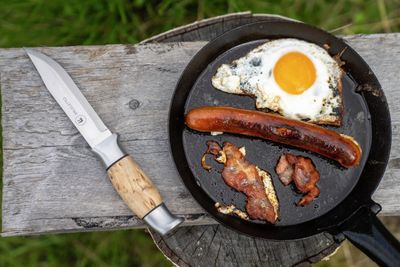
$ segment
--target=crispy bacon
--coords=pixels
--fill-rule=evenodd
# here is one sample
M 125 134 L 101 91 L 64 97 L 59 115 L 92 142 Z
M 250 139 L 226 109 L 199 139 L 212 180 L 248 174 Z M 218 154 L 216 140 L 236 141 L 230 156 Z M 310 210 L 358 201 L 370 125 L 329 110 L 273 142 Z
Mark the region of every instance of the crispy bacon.
M 285 186 L 293 182 L 298 190 L 302 193 L 305 194 L 302 199 L 298 203 L 298 205 L 304 206 L 312 202 L 315 198 L 319 196 L 320 192 L 319 188 L 316 185 L 320 178 L 320 174 L 311 160 L 311 159 L 286 153 L 281 156 L 276 167 L 276 171 L 281 181 Z
M 221 150 L 221 148 L 219 144 L 216 141 L 210 140 L 206 142 L 207 146 L 207 149 L 206 153 L 211 154 L 215 156 L 217 156 Z
M 206 163 L 206 158 L 207 154 L 210 154 L 214 156 L 214 159 L 217 159 L 217 157 L 222 149 L 221 149 L 220 145 L 217 142 L 211 140 L 207 141 L 207 149 L 205 153 L 203 155 L 201 159 L 201 166 L 206 170 L 211 172 L 212 166 Z
M 221 163 L 224 163 L 224 168 L 222 171 L 222 176 L 226 184 L 240 192 L 242 192 L 247 196 L 246 211 L 251 219 L 265 220 L 271 223 L 275 223 L 278 217 L 278 202 L 274 190 L 270 181 L 270 176 L 265 172 L 258 169 L 256 165 L 252 164 L 246 160 L 242 151 L 234 145 L 228 142 L 224 142 L 222 150 L 217 152 L 215 142 L 208 141 L 208 152 L 214 155 L 216 160 Z M 264 181 L 264 179 L 269 179 L 269 181 Z
M 232 204 L 228 205 L 224 205 L 218 202 L 214 204 L 216 205 L 215 206 L 219 212 L 225 214 L 238 216 L 240 218 L 244 220 L 249 220 L 249 217 L 247 213 L 239 209 Z

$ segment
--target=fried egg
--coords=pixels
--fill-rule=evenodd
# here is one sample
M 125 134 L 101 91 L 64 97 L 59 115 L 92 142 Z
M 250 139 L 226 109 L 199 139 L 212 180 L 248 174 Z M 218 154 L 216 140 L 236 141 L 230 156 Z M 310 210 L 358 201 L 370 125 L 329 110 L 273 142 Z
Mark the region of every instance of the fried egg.
M 343 106 L 342 95 L 342 85 L 341 81 L 342 71 L 336 60 L 329 55 L 327 51 L 317 45 L 300 40 L 288 38 L 270 41 L 250 51 L 247 55 L 236 60 L 229 64 L 223 64 L 218 68 L 216 73 L 212 78 L 212 85 L 219 90 L 229 93 L 254 96 L 256 100 L 256 108 L 261 109 L 271 110 L 291 119 L 302 120 L 320 124 L 340 125 Z

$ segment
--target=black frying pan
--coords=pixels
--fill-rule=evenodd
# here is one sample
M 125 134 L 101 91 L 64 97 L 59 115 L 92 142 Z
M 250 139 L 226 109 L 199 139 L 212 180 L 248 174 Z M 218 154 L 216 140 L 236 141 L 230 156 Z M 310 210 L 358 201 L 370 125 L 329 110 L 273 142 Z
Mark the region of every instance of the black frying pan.
M 391 122 L 387 102 L 379 83 L 369 67 L 360 56 L 343 41 L 326 32 L 302 23 L 284 22 L 259 22 L 239 27 L 220 36 L 209 43 L 198 52 L 187 66 L 178 83 L 171 103 L 169 129 L 171 149 L 175 163 L 185 185 L 202 207 L 206 210 L 220 223 L 235 230 L 252 236 L 276 240 L 283 240 L 304 238 L 322 232 L 328 232 L 338 237 L 345 236 L 373 259 L 381 265 L 400 266 L 400 244 L 385 228 L 376 216 L 382 207 L 371 200 L 371 196 L 382 178 L 389 158 L 391 139 Z M 243 56 L 253 48 L 268 40 L 285 37 L 297 38 L 320 45 L 328 44 L 330 48 L 328 52 L 333 56 L 346 49 L 341 58 L 344 62 L 343 93 L 345 110 L 342 127 L 332 129 L 354 137 L 362 147 L 363 155 L 360 165 L 349 169 L 342 168 L 336 163 L 309 152 L 263 140 L 236 135 L 226 134 L 214 136 L 189 130 L 184 124 L 184 116 L 191 109 L 202 106 L 216 105 L 255 109 L 254 98 L 229 94 L 214 89 L 211 84 L 211 78 L 221 64 L 226 63 Z M 214 206 L 215 201 L 233 205 L 245 210 L 245 196 L 225 184 L 215 164 L 213 172 L 208 173 L 201 167 L 200 159 L 206 149 L 206 140 L 229 141 L 238 146 L 246 146 L 246 159 L 271 173 L 280 204 L 280 218 L 276 225 L 254 220 L 246 221 L 232 216 L 219 213 Z M 289 188 L 282 185 L 274 171 L 279 156 L 285 152 L 307 156 L 313 160 L 321 175 L 318 185 L 321 190 L 320 196 L 308 206 L 300 207 L 294 204 L 302 197 Z

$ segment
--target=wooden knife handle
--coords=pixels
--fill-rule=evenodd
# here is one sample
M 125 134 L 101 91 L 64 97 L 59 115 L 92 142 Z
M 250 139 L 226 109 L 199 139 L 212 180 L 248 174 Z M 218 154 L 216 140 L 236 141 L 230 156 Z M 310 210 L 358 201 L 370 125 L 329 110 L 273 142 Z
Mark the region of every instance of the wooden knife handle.
M 162 199 L 160 194 L 152 182 L 135 161 L 128 155 L 116 162 L 108 168 L 107 173 L 114 187 L 125 202 L 134 213 L 141 219 L 156 207 L 162 204 Z

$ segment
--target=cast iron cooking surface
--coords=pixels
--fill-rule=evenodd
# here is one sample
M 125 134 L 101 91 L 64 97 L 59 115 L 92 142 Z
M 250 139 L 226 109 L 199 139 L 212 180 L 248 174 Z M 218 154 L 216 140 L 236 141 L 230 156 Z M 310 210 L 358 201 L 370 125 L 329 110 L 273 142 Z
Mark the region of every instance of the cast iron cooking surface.
M 171 102 L 169 117 L 169 137 L 171 153 L 183 182 L 197 202 L 220 223 L 232 229 L 252 236 L 275 240 L 291 240 L 307 237 L 321 232 L 340 233 L 342 224 L 364 207 L 378 211 L 377 206 L 371 199 L 371 195 L 377 187 L 383 175 L 389 159 L 391 140 L 391 124 L 389 108 L 383 91 L 375 75 L 363 59 L 343 41 L 328 33 L 306 24 L 289 22 L 258 22 L 241 26 L 225 33 L 207 44 L 194 56 L 184 71 L 178 83 Z M 324 211 L 320 205 L 313 209 L 288 207 L 295 213 L 280 209 L 286 219 L 275 225 L 245 220 L 216 212 L 214 199 L 222 198 L 221 194 L 232 190 L 220 183 L 222 178 L 214 174 L 218 181 L 210 180 L 209 184 L 216 181 L 220 184 L 206 188 L 205 179 L 211 179 L 204 173 L 197 175 L 200 158 L 188 158 L 189 153 L 199 157 L 205 149 L 204 141 L 209 140 L 208 135 L 189 131 L 184 124 L 185 109 L 189 109 L 189 93 L 196 94 L 194 88 L 200 86 L 201 82 L 199 78 L 212 68 L 216 69 L 216 59 L 230 49 L 239 46 L 237 58 L 248 51 L 240 51 L 240 46 L 249 42 L 269 39 L 288 38 L 286 37 L 301 39 L 322 46 L 326 44 L 330 45 L 329 54 L 335 55 L 344 51 L 342 58 L 346 64 L 342 67 L 348 74 L 344 77 L 345 91 L 345 127 L 335 130 L 354 135 L 364 149 L 361 165 L 353 170 L 334 170 L 341 167 L 330 161 L 326 161 L 312 155 L 317 164 L 323 164 L 324 173 L 328 173 L 334 187 L 323 185 L 325 194 L 320 195 L 319 202 L 331 202 L 331 208 L 324 206 Z M 271 152 L 281 150 L 267 142 L 239 136 L 224 135 L 224 140 L 231 138 L 239 145 L 246 145 L 250 159 L 265 168 L 279 157 Z M 255 108 L 249 98 L 224 94 L 211 88 L 205 79 L 203 90 L 210 92 L 210 96 L 203 95 L 193 106 L 200 105 L 202 101 L 217 100 L 219 104 L 225 104 Z M 258 145 L 265 146 L 264 142 L 269 145 L 262 149 L 263 154 L 267 147 L 272 158 L 262 157 L 248 150 L 261 150 Z M 345 188 L 342 180 L 350 180 L 347 185 L 349 189 L 335 192 L 335 188 Z M 285 191 L 283 196 L 279 196 L 282 204 L 283 197 L 299 200 Z M 358 131 L 355 123 L 366 119 L 372 122 L 360 123 Z M 296 217 L 303 217 L 303 223 L 295 224 Z M 276 181 L 276 176 L 270 168 L 268 169 Z M 363 112 L 356 112 L 358 104 Z M 339 173 L 339 176 L 331 175 L 331 172 Z M 354 93 L 355 86 L 360 95 Z M 349 172 L 354 172 L 354 178 L 350 176 Z M 346 198 L 346 191 L 352 191 Z M 332 199 L 338 199 L 336 206 Z M 275 185 L 279 188 L 279 182 L 275 181 Z M 316 217 L 315 212 L 323 215 Z M 283 190 L 278 188 L 278 195 Z M 366 137 L 364 142 L 359 138 Z M 187 141 L 193 137 L 193 142 Z M 365 104 L 364 110 L 360 107 Z M 282 152 L 287 148 L 282 147 Z M 223 136 L 217 136 L 216 140 Z
M 363 154 L 360 164 L 356 167 L 345 169 L 335 162 L 319 156 L 313 153 L 292 148 L 264 140 L 236 135 L 226 134 L 215 136 L 190 130 L 186 127 L 183 131 L 183 145 L 186 158 L 197 184 L 216 202 L 227 204 L 232 204 L 245 211 L 245 195 L 231 188 L 225 184 L 220 173 L 223 166 L 214 162 L 211 157 L 207 157 L 207 162 L 212 164 L 213 170 L 208 172 L 202 168 L 200 159 L 206 148 L 206 141 L 215 140 L 221 144 L 225 141 L 231 142 L 239 147 L 246 146 L 246 158 L 250 161 L 271 174 L 280 204 L 279 220 L 275 225 L 286 226 L 298 224 L 317 218 L 331 210 L 349 194 L 357 183 L 366 161 L 371 143 L 371 129 L 370 116 L 364 98 L 354 90 L 359 86 L 351 77 L 351 73 L 346 73 L 343 77 L 344 116 L 342 127 L 328 127 L 338 132 L 353 136 L 361 146 Z M 211 78 L 221 64 L 230 62 L 243 56 L 257 46 L 268 40 L 256 40 L 233 47 L 218 57 L 201 73 L 189 94 L 185 106 L 185 114 L 193 108 L 204 106 L 227 106 L 255 110 L 255 100 L 251 97 L 235 95 L 222 92 L 214 88 L 211 83 Z M 321 191 L 320 196 L 307 206 L 301 207 L 296 205 L 302 195 L 295 192 L 292 185 L 284 187 L 280 181 L 274 169 L 279 158 L 285 152 L 306 156 L 312 159 L 321 175 L 318 185 Z M 265 224 L 265 222 L 252 220 L 255 224 Z

